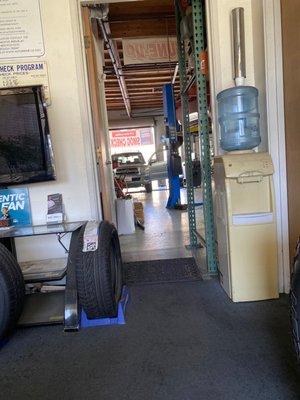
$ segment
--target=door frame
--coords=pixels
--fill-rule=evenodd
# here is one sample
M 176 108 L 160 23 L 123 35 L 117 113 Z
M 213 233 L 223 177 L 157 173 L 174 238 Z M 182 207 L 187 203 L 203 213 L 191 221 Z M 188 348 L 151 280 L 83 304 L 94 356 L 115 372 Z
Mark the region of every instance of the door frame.
M 274 180 L 277 214 L 278 259 L 279 263 L 279 272 L 280 292 L 289 293 L 290 287 L 290 277 L 291 271 L 290 266 L 289 243 L 288 208 L 287 185 L 286 152 L 285 131 L 284 96 L 283 71 L 282 40 L 281 19 L 281 4 L 280 0 L 263 0 L 264 28 L 265 55 L 266 75 L 266 90 L 269 151 L 272 157 L 275 169 Z
M 70 13 L 71 19 L 74 23 L 72 24 L 74 43 L 74 52 L 76 64 L 77 81 L 78 89 L 78 95 L 80 99 L 80 109 L 82 129 L 86 134 L 84 142 L 84 147 L 86 163 L 86 171 L 91 208 L 91 217 L 96 220 L 103 220 L 100 193 L 100 188 L 97 170 L 97 161 L 95 149 L 94 132 L 91 109 L 91 105 L 89 91 L 87 65 L 85 54 L 83 27 L 81 15 L 81 6 L 80 1 L 69 0 Z
M 106 121 L 107 113 L 103 106 L 105 93 L 101 85 L 99 74 L 99 70 L 102 66 L 96 52 L 96 47 L 99 41 L 97 26 L 92 23 L 91 18 L 91 9 L 87 6 L 81 6 L 81 15 L 83 27 L 84 43 L 87 66 L 88 79 L 91 107 L 94 138 L 96 148 L 97 170 L 101 201 L 103 218 L 108 221 L 112 222 L 113 218 L 113 213 L 111 207 L 110 197 L 113 180 L 111 170 L 111 163 L 110 152 L 106 151 L 108 137 L 106 137 L 107 125 Z
M 94 219 L 100 220 L 107 219 L 116 224 L 114 183 L 112 173 L 110 181 L 104 175 L 111 166 L 111 161 L 104 142 L 108 139 L 108 129 L 107 114 L 103 116 L 103 110 L 106 114 L 105 104 L 103 104 L 104 88 L 95 75 L 98 66 L 96 57 L 95 50 L 88 61 L 87 55 L 84 20 L 82 13 L 82 6 L 87 2 L 79 0 L 69 0 L 71 20 L 77 22 L 72 24 L 74 41 L 74 50 L 76 62 L 78 88 L 80 100 L 80 109 L 84 133 L 86 131 L 85 142 L 86 172 L 89 184 L 89 194 L 91 197 L 91 213 Z M 103 120 L 93 121 L 93 109 L 104 118 Z M 90 38 L 90 43 L 92 50 L 95 45 L 94 36 Z M 93 71 L 88 71 L 91 63 Z M 91 77 L 94 81 L 91 89 Z M 95 74 L 90 77 L 89 74 Z

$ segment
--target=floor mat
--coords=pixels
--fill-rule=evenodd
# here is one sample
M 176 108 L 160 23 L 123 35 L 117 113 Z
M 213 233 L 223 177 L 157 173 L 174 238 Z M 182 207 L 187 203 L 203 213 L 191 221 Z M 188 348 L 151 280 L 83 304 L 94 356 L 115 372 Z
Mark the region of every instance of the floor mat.
M 126 325 L 88 328 L 76 333 L 63 333 L 62 325 L 18 329 L 0 352 L 0 400 L 52 400 L 57 399 L 72 400 L 244 400 L 300 400 L 300 375 L 292 347 L 290 329 L 288 296 L 282 296 L 277 300 L 243 303 L 234 303 L 227 297 L 217 280 L 185 282 L 167 284 L 137 285 L 130 286 L 131 300 L 127 310 Z
M 156 260 L 124 263 L 124 280 L 127 285 L 138 284 L 170 283 L 175 282 L 180 282 L 201 280 L 201 275 L 194 258 L 180 258 L 178 259 L 172 259 Z

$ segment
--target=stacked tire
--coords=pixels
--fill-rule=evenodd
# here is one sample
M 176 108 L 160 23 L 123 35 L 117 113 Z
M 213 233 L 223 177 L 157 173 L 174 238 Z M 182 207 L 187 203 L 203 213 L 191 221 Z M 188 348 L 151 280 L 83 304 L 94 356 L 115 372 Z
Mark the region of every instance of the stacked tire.
M 11 253 L 0 243 L 0 340 L 5 339 L 12 331 L 15 327 L 20 316 L 23 308 L 25 296 L 25 286 L 21 269 L 16 260 Z
M 296 250 L 296 254 L 294 260 L 293 270 L 291 280 L 290 304 L 290 308 L 292 331 L 292 335 L 293 339 L 294 347 L 298 361 L 300 361 L 300 240 L 298 242 Z
M 118 303 L 121 297 L 122 285 L 122 260 L 118 233 L 114 225 L 106 221 L 102 221 L 99 225 L 98 232 L 98 248 L 94 251 L 83 251 L 84 242 L 85 226 L 83 226 L 75 239 L 77 243 L 76 272 L 79 303 L 85 312 L 88 319 L 108 317 L 116 317 L 118 310 Z
M 102 221 L 99 225 L 98 232 L 98 245 L 95 251 L 83 251 L 85 229 L 87 225 L 83 225 L 79 230 L 73 232 L 70 245 L 68 262 L 73 264 L 72 267 L 76 269 L 76 275 L 79 303 L 89 319 L 117 316 L 118 310 L 118 303 L 121 297 L 122 285 L 122 262 L 120 246 L 118 234 L 115 226 L 106 221 Z M 21 269 L 13 255 L 0 243 L 0 340 L 6 339 L 15 327 L 23 309 L 25 297 L 25 285 Z

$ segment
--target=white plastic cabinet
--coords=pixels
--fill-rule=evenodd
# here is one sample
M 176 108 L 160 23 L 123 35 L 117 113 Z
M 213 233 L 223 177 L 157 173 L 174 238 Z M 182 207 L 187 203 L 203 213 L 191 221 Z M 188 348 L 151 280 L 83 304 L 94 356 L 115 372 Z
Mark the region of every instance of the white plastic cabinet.
M 273 165 L 270 155 L 266 153 L 242 152 L 233 152 L 215 158 L 214 169 L 214 176 L 215 186 L 214 193 L 215 221 L 217 233 L 220 281 L 228 296 L 235 302 L 263 300 L 278 297 L 277 243 L 273 179 Z

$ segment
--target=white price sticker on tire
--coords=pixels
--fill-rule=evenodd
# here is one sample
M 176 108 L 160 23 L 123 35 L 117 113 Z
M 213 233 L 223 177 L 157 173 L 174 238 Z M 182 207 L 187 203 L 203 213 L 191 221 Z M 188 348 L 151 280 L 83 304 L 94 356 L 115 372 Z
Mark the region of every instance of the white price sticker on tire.
M 88 252 L 95 251 L 98 249 L 98 236 L 99 222 L 97 221 L 89 221 L 86 225 L 83 238 L 83 247 L 82 251 L 84 252 Z

